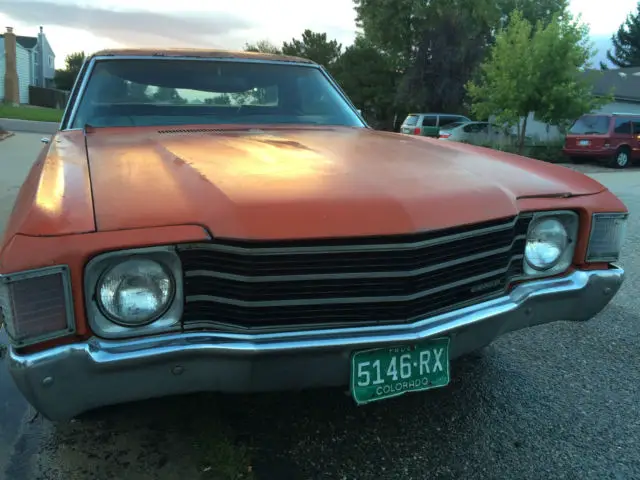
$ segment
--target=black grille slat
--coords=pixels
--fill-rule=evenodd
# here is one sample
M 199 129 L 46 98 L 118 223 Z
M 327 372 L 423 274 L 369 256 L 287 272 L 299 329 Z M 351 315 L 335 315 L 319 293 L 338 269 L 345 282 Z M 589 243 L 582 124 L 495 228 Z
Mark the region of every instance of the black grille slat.
M 517 235 L 523 235 L 515 230 L 496 232 L 484 235 L 480 238 L 463 239 L 448 243 L 445 250 L 442 245 L 432 245 L 415 250 L 386 252 L 384 257 L 380 252 L 360 252 L 356 255 L 352 252 L 334 253 L 329 256 L 321 253 L 309 254 L 275 254 L 265 257 L 246 255 L 221 251 L 186 250 L 181 253 L 184 270 L 211 269 L 239 275 L 279 275 L 337 273 L 345 273 L 355 271 L 384 271 L 423 268 L 451 260 L 463 255 L 473 255 L 487 250 L 487 245 L 491 245 L 491 249 L 507 248 Z
M 310 328 L 315 325 L 396 323 L 412 321 L 458 306 L 472 303 L 502 293 L 513 277 L 521 274 L 526 232 L 531 217 L 525 216 L 516 220 L 510 219 L 440 231 L 396 236 L 342 239 L 283 241 L 249 241 L 217 239 L 207 244 L 182 245 L 178 249 L 184 270 L 185 306 L 183 317 L 183 328 L 266 328 L 273 329 Z

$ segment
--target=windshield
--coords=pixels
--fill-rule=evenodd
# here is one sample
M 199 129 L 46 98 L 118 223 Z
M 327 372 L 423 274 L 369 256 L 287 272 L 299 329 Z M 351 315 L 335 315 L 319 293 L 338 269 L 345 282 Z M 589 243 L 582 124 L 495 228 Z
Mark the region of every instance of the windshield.
M 569 130 L 569 134 L 580 135 L 588 135 L 595 134 L 604 135 L 609 132 L 610 117 L 602 115 L 586 115 L 578 119 Z
M 331 125 L 365 127 L 358 116 L 319 68 L 312 66 L 262 63 L 258 62 L 133 59 L 97 61 L 92 72 L 70 128 L 81 128 L 88 124 L 95 127 L 120 126 L 157 126 L 195 124 L 292 124 Z
M 469 122 L 453 122 L 455 123 L 450 123 L 445 125 L 443 128 L 443 130 L 451 130 L 462 125 Z

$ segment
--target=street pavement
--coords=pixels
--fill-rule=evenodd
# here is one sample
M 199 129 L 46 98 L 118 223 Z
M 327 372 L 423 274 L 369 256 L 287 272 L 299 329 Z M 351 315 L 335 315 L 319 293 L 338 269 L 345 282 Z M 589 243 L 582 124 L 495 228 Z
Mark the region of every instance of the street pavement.
M 509 479 L 640 479 L 640 322 L 638 292 L 640 288 L 640 257 L 635 247 L 640 237 L 640 169 L 620 172 L 595 167 L 590 174 L 618 194 L 632 211 L 622 263 L 628 274 L 625 284 L 610 306 L 594 320 L 584 324 L 556 323 L 506 335 L 480 356 L 453 363 L 452 382 L 447 388 L 358 407 L 340 390 L 244 396 L 198 395 L 151 401 L 105 409 L 66 424 L 53 424 L 37 416 L 27 407 L 0 366 L 0 480 L 147 479 L 251 478 L 264 479 Z M 0 230 L 11 207 L 9 203 L 41 146 L 38 135 L 19 134 L 0 143 Z

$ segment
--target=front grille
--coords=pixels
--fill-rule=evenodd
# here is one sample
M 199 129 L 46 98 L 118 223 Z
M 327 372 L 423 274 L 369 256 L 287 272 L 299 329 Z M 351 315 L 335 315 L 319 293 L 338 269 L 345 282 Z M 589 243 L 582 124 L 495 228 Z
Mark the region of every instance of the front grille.
M 487 223 L 416 234 L 379 237 L 285 241 L 252 241 L 217 239 L 210 243 L 182 245 L 178 248 L 184 270 L 185 304 L 183 323 L 185 329 L 214 328 L 284 329 L 340 325 L 352 325 L 408 322 L 503 293 L 511 279 L 521 274 L 527 230 L 531 216 L 521 216 Z

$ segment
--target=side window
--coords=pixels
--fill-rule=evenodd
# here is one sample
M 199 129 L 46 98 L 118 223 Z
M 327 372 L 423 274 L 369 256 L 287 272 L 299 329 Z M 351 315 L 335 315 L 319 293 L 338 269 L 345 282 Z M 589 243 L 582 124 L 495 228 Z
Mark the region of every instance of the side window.
M 404 125 L 409 126 L 413 126 L 417 125 L 418 119 L 419 118 L 418 115 L 408 115 L 404 122 Z
M 616 117 L 615 122 L 614 132 L 617 134 L 631 134 L 631 119 L 627 117 Z
M 475 124 L 470 124 L 463 127 L 464 132 L 467 133 L 475 133 L 477 130 L 477 125 Z
M 637 135 L 638 134 L 640 134 L 640 117 L 639 119 L 633 120 L 632 124 L 633 128 L 633 133 Z
M 435 127 L 437 124 L 437 116 L 433 115 L 427 115 L 429 116 L 424 116 L 422 122 L 422 126 L 427 127 Z
M 460 121 L 460 119 L 458 116 L 446 115 L 441 115 L 440 117 L 439 126 L 441 127 Z

